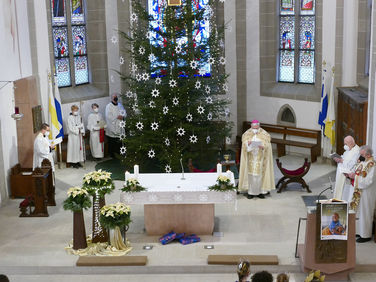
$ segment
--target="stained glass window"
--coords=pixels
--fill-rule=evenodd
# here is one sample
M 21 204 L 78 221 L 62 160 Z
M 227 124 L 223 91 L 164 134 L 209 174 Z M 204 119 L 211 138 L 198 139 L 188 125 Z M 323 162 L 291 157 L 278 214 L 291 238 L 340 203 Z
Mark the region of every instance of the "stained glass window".
M 89 82 L 86 32 L 84 8 L 85 4 L 84 0 L 51 0 L 52 29 L 55 61 L 55 67 L 58 79 L 58 87 L 72 86 L 72 77 L 75 85 L 77 85 Z M 67 24 L 67 11 L 70 12 L 70 16 L 71 22 Z M 72 47 L 70 47 L 68 37 L 72 37 Z
M 71 84 L 70 73 L 70 69 L 69 58 L 65 58 L 57 59 L 55 57 L 55 67 L 57 75 L 58 81 L 58 85 L 59 87 L 70 86 Z
M 84 13 L 83 0 L 71 0 L 71 20 L 72 24 L 84 24 L 85 22 Z
M 280 82 L 315 83 L 315 0 L 297 0 L 297 3 L 292 0 L 280 0 L 279 33 L 279 51 L 278 74 L 278 81 Z M 299 14 L 295 12 L 299 10 Z
M 185 0 L 182 0 L 182 5 L 186 5 L 187 2 L 191 2 L 193 11 L 199 11 L 204 9 L 203 20 L 194 24 L 195 28 L 192 32 L 192 36 L 197 45 L 204 42 L 209 39 L 210 31 L 210 22 L 211 10 L 207 8 L 209 4 L 209 0 L 193 0 L 189 1 Z M 152 18 L 149 24 L 156 31 L 161 31 L 165 32 L 165 27 L 163 23 L 164 22 L 166 7 L 167 9 L 167 0 L 148 0 L 149 14 Z M 152 32 L 150 39 L 151 43 L 156 46 L 163 46 L 166 39 L 156 32 Z M 205 64 L 200 67 L 203 71 L 203 76 L 210 76 L 210 64 Z M 184 46 L 188 41 L 187 37 L 181 37 L 178 42 L 176 42 L 177 45 Z M 154 67 L 161 67 L 165 65 L 164 62 L 155 62 L 151 65 Z M 179 65 L 184 65 L 187 63 L 183 60 L 179 60 Z M 177 8 L 177 16 L 180 12 Z M 207 50 L 208 54 L 211 50 Z M 181 52 L 184 54 L 184 51 Z

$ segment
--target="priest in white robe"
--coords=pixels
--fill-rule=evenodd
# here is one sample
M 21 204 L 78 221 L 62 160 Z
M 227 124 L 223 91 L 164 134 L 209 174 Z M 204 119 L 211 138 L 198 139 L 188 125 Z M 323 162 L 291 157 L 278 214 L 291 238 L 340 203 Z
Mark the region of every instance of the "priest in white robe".
M 333 158 L 338 163 L 337 167 L 335 188 L 334 190 L 333 197 L 337 199 L 343 200 L 349 202 L 351 201 L 353 192 L 353 187 L 350 181 L 345 174 L 350 173 L 357 163 L 359 156 L 359 146 L 355 142 L 354 138 L 351 136 L 346 136 L 344 139 L 344 149 L 345 151 L 341 157 L 342 158 Z
M 259 121 L 253 120 L 251 124 L 251 128 L 244 133 L 242 137 L 242 145 L 240 165 L 239 180 L 238 190 L 241 192 L 243 191 L 247 191 L 247 197 L 250 199 L 256 196 L 263 199 L 266 194 L 270 194 L 270 190 L 275 189 L 274 171 L 273 167 L 272 148 L 270 141 L 271 139 L 270 135 L 260 127 Z
M 90 146 L 92 157 L 97 159 L 105 157 L 104 156 L 104 129 L 107 127 L 105 122 L 101 113 L 99 113 L 99 108 L 98 104 L 94 103 L 93 105 L 92 103 L 92 108 L 93 112 L 88 116 L 88 123 L 87 127 L 90 132 Z
M 357 243 L 363 243 L 371 240 L 372 234 L 373 217 L 374 213 L 376 197 L 376 189 L 375 185 L 376 183 L 374 179 L 375 161 L 373 158 L 373 152 L 371 147 L 365 145 L 360 148 L 360 153 L 362 160 L 356 167 L 354 172 L 350 173 L 349 176 L 353 180 L 354 190 L 352 201 L 350 204 L 350 209 L 356 212 L 356 217 L 359 218 L 356 222 Z
M 40 131 L 36 137 L 34 142 L 33 163 L 33 170 L 38 167 L 41 167 L 41 164 L 44 159 L 48 159 L 51 163 L 52 169 L 54 172 L 54 162 L 52 154 L 52 152 L 55 148 L 55 146 L 51 145 L 48 138 L 50 128 L 48 124 L 44 123 L 43 123 Z
M 118 154 L 120 153 L 120 139 L 121 135 L 125 133 L 124 131 L 124 127 L 122 127 L 122 123 L 126 116 L 126 112 L 123 106 L 119 101 L 118 93 L 113 93 L 111 96 L 111 102 L 106 106 L 105 113 L 106 122 L 107 126 L 106 130 L 106 134 L 108 141 L 108 147 L 109 153 L 111 157 L 115 157 L 115 153 Z
M 84 125 L 78 111 L 79 109 L 77 105 L 72 105 L 71 109 L 72 111 L 69 116 L 67 121 L 68 133 L 68 138 L 67 159 L 67 163 L 71 163 L 73 167 L 78 168 L 83 166 L 79 163 L 84 161 L 84 151 L 85 149 L 83 137 L 85 133 L 84 129 Z

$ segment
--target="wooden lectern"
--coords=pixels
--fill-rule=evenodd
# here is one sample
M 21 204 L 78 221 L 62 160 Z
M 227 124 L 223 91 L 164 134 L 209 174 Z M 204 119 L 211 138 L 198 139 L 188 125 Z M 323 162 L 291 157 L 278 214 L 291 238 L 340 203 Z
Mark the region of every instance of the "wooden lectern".
M 319 270 L 326 275 L 327 279 L 325 280 L 347 280 L 349 274 L 355 267 L 356 260 L 355 259 L 355 219 L 356 215 L 351 213 L 348 216 L 348 240 L 331 240 L 321 241 L 320 227 L 321 223 L 321 204 L 318 204 L 316 211 L 308 212 L 307 217 L 305 237 L 305 244 L 299 244 L 297 251 L 298 252 L 302 271 L 307 272 L 314 270 Z

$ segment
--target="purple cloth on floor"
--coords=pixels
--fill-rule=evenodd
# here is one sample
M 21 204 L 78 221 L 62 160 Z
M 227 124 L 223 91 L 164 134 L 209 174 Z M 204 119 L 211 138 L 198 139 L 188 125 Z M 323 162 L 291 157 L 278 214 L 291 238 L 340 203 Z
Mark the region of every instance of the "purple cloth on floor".
M 169 233 L 164 235 L 160 238 L 159 239 L 160 242 L 164 245 L 169 243 L 175 239 L 177 234 L 173 231 Z
M 187 236 L 179 240 L 180 243 L 184 245 L 191 244 L 196 242 L 200 242 L 200 238 L 197 235 L 193 234 L 188 236 Z

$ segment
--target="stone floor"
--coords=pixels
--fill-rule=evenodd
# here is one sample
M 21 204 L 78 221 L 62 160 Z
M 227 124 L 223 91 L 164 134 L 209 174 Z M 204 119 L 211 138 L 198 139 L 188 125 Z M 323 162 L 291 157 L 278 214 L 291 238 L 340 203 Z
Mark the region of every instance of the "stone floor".
M 297 186 L 292 186 L 279 195 L 274 191 L 265 199 L 255 199 L 249 200 L 238 194 L 237 204 L 223 204 L 215 206 L 215 231 L 221 232 L 224 236 L 202 236 L 199 243 L 183 246 L 178 243 L 174 243 L 164 246 L 160 245 L 156 236 L 147 236 L 144 231 L 142 206 L 132 206 L 132 223 L 128 232 L 128 238 L 133 245 L 132 255 L 148 255 L 148 263 L 147 267 L 80 268 L 74 267 L 77 257 L 66 254 L 64 248 L 71 239 L 72 233 L 72 214 L 62 209 L 62 202 L 66 196 L 66 192 L 69 187 L 81 184 L 84 173 L 94 170 L 95 162 L 87 162 L 84 169 L 57 169 L 56 174 L 56 196 L 57 206 L 48 208 L 50 216 L 46 218 L 18 218 L 18 207 L 20 199 L 10 200 L 0 208 L 0 258 L 0 273 L 8 274 L 12 281 L 118 281 L 122 280 L 133 281 L 236 281 L 235 266 L 208 266 L 206 262 L 208 254 L 252 254 L 279 255 L 279 266 L 254 266 L 252 272 L 265 269 L 275 274 L 286 272 L 290 274 L 290 281 L 304 281 L 304 274 L 300 273 L 299 260 L 294 257 L 298 218 L 306 216 L 306 208 L 300 196 L 309 194 Z M 362 244 L 357 244 L 357 271 L 350 276 L 350 281 L 376 281 L 376 244 L 372 241 Z M 329 175 L 334 181 L 335 169 L 332 165 L 314 163 L 305 178 L 314 194 L 317 194 L 329 185 Z M 287 156 L 280 158 L 286 167 L 292 169 L 302 165 L 302 158 L 297 156 Z M 120 190 L 116 189 L 112 194 L 106 196 L 106 203 L 119 201 Z M 91 232 L 91 211 L 86 211 L 85 216 L 87 234 Z M 147 251 L 142 249 L 145 244 L 153 245 L 154 249 Z M 209 250 L 202 248 L 207 244 L 213 244 L 215 249 Z M 301 227 L 300 242 L 304 240 L 304 226 Z M 275 169 L 276 180 L 282 175 Z M 120 188 L 122 182 L 116 181 L 116 187 Z

